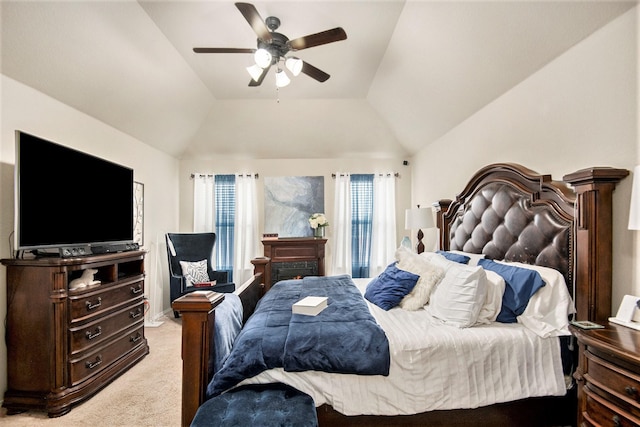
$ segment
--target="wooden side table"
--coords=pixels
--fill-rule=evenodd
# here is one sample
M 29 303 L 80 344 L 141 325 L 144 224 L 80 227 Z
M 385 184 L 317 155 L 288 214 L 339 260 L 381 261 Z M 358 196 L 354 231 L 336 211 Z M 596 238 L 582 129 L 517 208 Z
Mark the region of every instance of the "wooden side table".
M 604 329 L 583 330 L 572 326 L 571 329 L 577 338 L 579 346 L 579 365 L 574 375 L 578 383 L 578 426 L 640 426 L 640 331 L 607 322 Z

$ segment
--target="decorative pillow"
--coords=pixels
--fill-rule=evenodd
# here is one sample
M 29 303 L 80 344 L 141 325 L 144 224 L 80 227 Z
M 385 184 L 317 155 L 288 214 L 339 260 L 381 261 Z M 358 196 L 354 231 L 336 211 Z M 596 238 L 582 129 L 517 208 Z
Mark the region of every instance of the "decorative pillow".
M 457 253 L 439 250 L 435 253 L 437 253 L 443 256 L 449 260 L 463 264 L 468 264 L 471 257 Z
M 394 262 L 385 269 L 381 274 L 376 277 L 368 284 L 364 295 L 366 299 L 383 309 L 387 311 L 399 304 L 402 299 L 413 290 L 419 278 L 418 275 L 399 269 Z
M 400 247 L 396 252 L 396 259 L 398 260 L 397 267 L 403 270 L 416 274 L 420 277 L 412 291 L 401 300 L 399 304 L 401 308 L 406 310 L 415 311 L 423 308 L 428 302 L 433 289 L 440 281 L 444 276 L 444 270 L 437 266 L 410 250 L 404 247 Z
M 480 267 L 474 267 L 450 261 L 438 254 L 434 254 L 430 257 L 434 263 L 443 266 L 445 272 L 445 276 L 433 291 L 427 309 L 432 316 L 441 320 L 446 324 L 461 328 L 470 327 L 476 324 L 480 311 L 486 300 L 487 279 L 485 271 Z
M 468 265 L 470 265 L 474 266 L 478 265 L 478 261 L 485 258 L 485 254 L 480 254 L 465 252 L 464 251 L 450 250 L 449 252 L 451 253 L 463 255 L 469 257 L 470 261 L 469 259 Z
M 499 263 L 486 259 L 482 259 L 477 263 L 484 268 L 496 272 L 504 278 L 506 285 L 502 301 L 502 308 L 496 320 L 503 323 L 517 323 L 517 317 L 524 312 L 530 299 L 545 283 L 537 271 L 516 266 Z
M 487 278 L 487 289 L 485 301 L 481 309 L 476 323 L 481 324 L 488 324 L 496 321 L 496 319 L 501 310 L 502 304 L 502 300 L 506 285 L 504 279 L 498 274 L 490 270 L 485 270 Z
M 190 287 L 197 283 L 202 283 L 210 281 L 208 274 L 207 267 L 207 261 L 205 260 L 196 262 L 180 261 L 182 273 L 186 281 L 186 286 Z
M 545 286 L 539 289 L 530 299 L 525 311 L 517 318 L 518 322 L 542 337 L 570 335 L 569 328 L 569 316 L 575 312 L 575 307 L 566 284 L 564 277 L 560 272 L 552 268 L 513 262 L 512 265 L 537 271 L 545 282 Z

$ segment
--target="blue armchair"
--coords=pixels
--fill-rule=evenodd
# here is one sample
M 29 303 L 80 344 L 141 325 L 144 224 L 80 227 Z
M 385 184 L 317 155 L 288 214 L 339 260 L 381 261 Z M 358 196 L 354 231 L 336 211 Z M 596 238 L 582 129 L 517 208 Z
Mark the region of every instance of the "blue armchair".
M 222 293 L 229 293 L 235 291 L 235 284 L 228 281 L 228 273 L 224 271 L 214 271 L 211 264 L 216 237 L 216 233 L 166 233 L 166 240 L 170 279 L 170 298 L 171 304 L 176 299 L 185 294 L 197 290 L 210 290 Z M 212 286 L 200 286 L 201 282 L 215 282 Z M 179 314 L 174 310 L 174 317 L 179 318 Z M 206 273 L 204 266 L 206 260 Z M 183 266 L 189 271 L 184 271 Z

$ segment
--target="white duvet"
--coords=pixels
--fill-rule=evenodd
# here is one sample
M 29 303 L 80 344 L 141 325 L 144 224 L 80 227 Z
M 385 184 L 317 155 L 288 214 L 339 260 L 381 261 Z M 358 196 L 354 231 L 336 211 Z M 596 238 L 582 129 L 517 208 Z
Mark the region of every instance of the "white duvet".
M 447 326 L 432 318 L 426 310 L 408 311 L 397 308 L 385 311 L 368 302 L 372 314 L 388 336 L 391 353 L 390 376 L 365 376 L 311 372 L 291 373 L 278 369 L 266 371 L 241 383 L 248 384 L 280 382 L 288 384 L 310 395 L 318 406 L 325 404 L 346 415 L 393 415 L 412 414 L 434 410 L 472 408 L 537 396 L 562 396 L 566 391 L 558 337 L 542 338 L 519 323 L 508 324 L 494 323 L 466 328 Z M 360 290 L 363 291 L 370 279 L 354 279 Z

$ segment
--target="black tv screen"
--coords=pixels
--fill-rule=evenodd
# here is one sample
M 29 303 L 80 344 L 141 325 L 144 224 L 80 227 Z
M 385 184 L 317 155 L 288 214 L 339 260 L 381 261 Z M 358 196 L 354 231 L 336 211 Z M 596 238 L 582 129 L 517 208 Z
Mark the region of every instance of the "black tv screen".
M 133 170 L 129 168 L 37 137 L 17 130 L 16 134 L 15 195 L 15 224 L 16 250 L 28 250 L 85 245 L 98 245 L 133 242 Z

